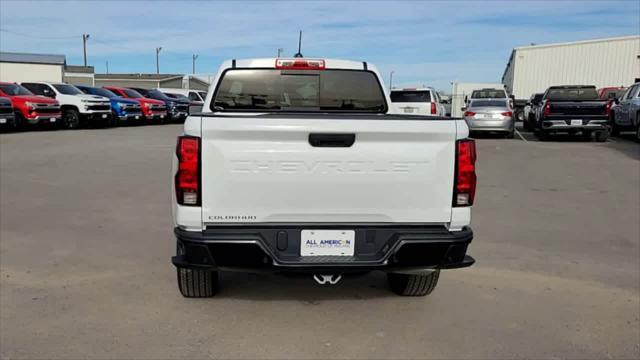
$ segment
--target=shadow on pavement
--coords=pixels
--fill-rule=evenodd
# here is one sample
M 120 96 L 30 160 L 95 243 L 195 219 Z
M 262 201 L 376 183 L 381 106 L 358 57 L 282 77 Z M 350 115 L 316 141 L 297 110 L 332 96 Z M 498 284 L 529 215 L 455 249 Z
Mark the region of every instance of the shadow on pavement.
M 363 274 L 355 274 L 345 275 L 337 285 L 319 285 L 313 280 L 311 275 L 295 275 L 289 274 L 224 272 L 220 272 L 220 290 L 215 298 L 228 298 L 261 301 L 286 300 L 300 301 L 311 305 L 315 305 L 323 301 L 383 298 L 400 297 L 391 292 L 388 288 L 385 274 L 379 271 Z

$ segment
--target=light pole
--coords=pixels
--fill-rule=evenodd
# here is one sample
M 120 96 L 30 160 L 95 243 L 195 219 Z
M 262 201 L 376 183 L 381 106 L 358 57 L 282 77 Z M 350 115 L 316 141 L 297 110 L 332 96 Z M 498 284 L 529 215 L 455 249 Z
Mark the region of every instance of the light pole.
M 284 49 L 283 48 L 279 48 L 277 49 L 278 53 L 277 57 L 280 58 L 282 53 L 284 52 Z
M 109 63 L 107 59 L 106 64 L 106 74 L 109 74 Z
M 390 74 L 389 87 L 390 92 L 392 88 L 392 84 L 394 71 L 391 71 Z
M 200 56 L 196 54 L 193 54 L 192 57 L 192 73 L 195 74 L 196 70 L 196 59 Z
M 162 47 L 157 47 L 156 50 L 156 66 L 157 74 L 159 74 L 159 54 L 162 49 Z
M 82 34 L 83 41 L 83 45 L 84 63 L 84 67 L 87 67 L 87 60 L 86 43 L 90 36 L 89 34 Z

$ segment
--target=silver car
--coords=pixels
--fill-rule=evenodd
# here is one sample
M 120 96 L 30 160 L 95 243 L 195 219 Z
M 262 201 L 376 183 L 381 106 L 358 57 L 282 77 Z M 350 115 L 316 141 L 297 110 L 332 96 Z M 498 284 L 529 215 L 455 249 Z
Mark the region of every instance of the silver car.
M 464 118 L 469 127 L 470 131 L 475 132 L 496 132 L 506 135 L 504 137 L 513 138 L 515 130 L 515 121 L 509 99 L 472 99 L 469 103 L 468 107 L 464 109 Z

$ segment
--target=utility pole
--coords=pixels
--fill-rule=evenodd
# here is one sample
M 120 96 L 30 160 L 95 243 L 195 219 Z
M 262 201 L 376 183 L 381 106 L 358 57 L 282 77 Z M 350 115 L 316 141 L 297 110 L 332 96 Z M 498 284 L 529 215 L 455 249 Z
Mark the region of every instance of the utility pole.
M 162 47 L 157 47 L 156 50 L 156 66 L 157 74 L 159 74 L 159 54 L 162 49 Z
M 394 71 L 391 71 L 390 74 L 389 87 L 390 92 L 392 88 L 392 84 Z
M 293 56 L 296 58 L 301 58 L 304 56 L 301 53 L 301 44 L 302 32 L 300 29 L 299 36 L 298 52 Z
M 196 59 L 200 56 L 196 54 L 193 54 L 192 57 L 192 73 L 195 74 L 196 70 Z
M 82 34 L 83 41 L 83 45 L 84 63 L 84 67 L 87 67 L 87 58 L 86 43 L 90 36 L 89 34 Z
M 282 53 L 284 52 L 284 49 L 283 48 L 279 48 L 277 49 L 278 53 L 277 57 L 280 58 Z
M 106 74 L 109 74 L 109 63 L 107 59 L 106 64 Z

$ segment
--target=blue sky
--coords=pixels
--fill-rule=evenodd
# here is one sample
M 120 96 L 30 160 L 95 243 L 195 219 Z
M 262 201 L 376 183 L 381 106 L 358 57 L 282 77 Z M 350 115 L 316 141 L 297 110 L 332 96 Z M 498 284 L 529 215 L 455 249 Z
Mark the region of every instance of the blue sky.
M 394 2 L 298 1 L 209 2 L 205 1 L 26 1 L 0 0 L 0 51 L 8 51 L 65 54 L 69 64 L 82 64 L 82 33 L 89 33 L 88 50 L 89 63 L 101 74 L 108 59 L 111 72 L 155 72 L 155 48 L 161 45 L 161 73 L 191 73 L 191 55 L 198 54 L 197 73 L 214 73 L 222 59 L 275 56 L 278 48 L 284 48 L 286 56 L 296 52 L 298 30 L 303 29 L 303 54 L 308 57 L 327 57 L 363 60 L 376 64 L 388 80 L 389 71 L 394 71 L 394 85 L 429 85 L 448 90 L 452 81 L 499 82 L 512 48 L 518 46 L 640 34 L 640 1 L 398 1 Z

